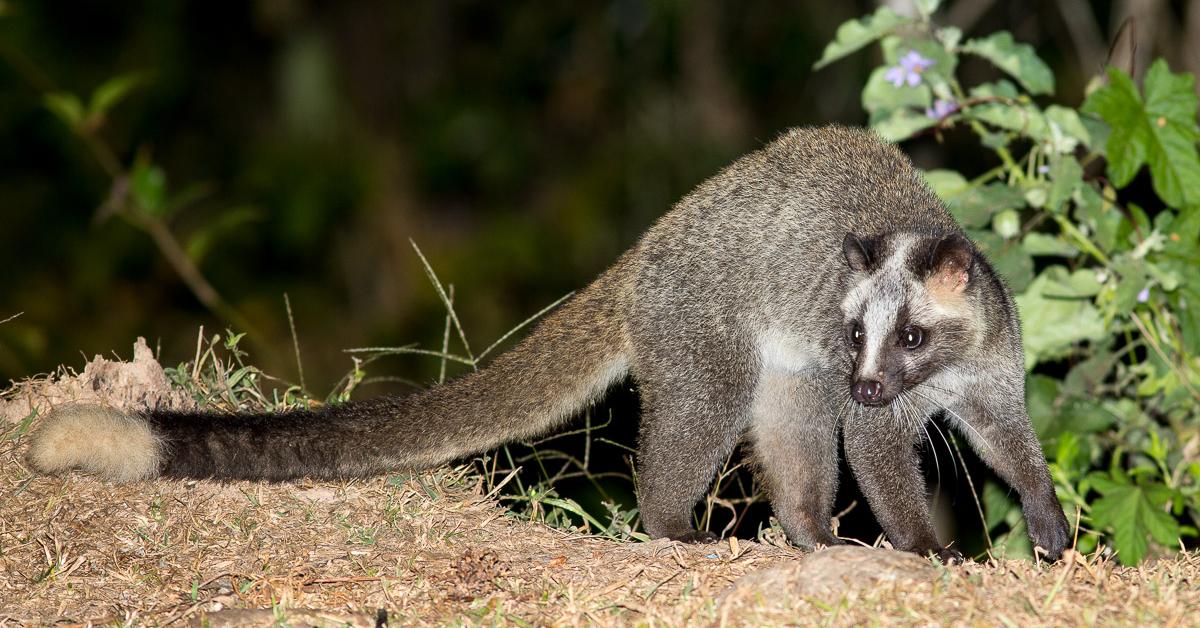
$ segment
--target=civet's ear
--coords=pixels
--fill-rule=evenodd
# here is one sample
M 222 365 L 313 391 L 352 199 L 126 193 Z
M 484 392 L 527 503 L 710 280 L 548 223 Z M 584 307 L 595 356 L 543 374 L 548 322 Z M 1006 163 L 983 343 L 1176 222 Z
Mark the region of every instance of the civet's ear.
M 940 288 L 960 292 L 964 289 L 970 280 L 974 249 L 972 243 L 964 236 L 960 234 L 952 234 L 942 238 L 931 247 L 927 265 L 928 280 L 937 283 Z
M 874 264 L 876 260 L 876 243 L 870 240 L 862 240 L 852 233 L 847 233 L 843 240 L 843 253 L 848 265 L 853 271 L 860 272 L 868 271 Z

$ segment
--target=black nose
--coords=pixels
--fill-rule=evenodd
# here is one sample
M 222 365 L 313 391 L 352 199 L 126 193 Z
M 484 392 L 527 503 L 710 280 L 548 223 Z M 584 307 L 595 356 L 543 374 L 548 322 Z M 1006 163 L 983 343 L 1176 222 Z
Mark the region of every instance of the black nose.
M 875 380 L 859 380 L 853 385 L 852 394 L 857 402 L 867 405 L 874 405 L 879 403 L 882 393 L 882 386 L 880 382 Z

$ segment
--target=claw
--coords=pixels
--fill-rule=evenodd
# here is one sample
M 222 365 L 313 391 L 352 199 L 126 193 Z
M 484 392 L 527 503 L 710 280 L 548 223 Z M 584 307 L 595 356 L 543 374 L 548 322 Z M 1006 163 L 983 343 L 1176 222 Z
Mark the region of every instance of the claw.
M 711 532 L 707 531 L 692 530 L 681 534 L 669 536 L 672 540 L 690 544 L 706 544 L 718 542 L 720 538 Z
M 930 555 L 937 558 L 943 565 L 962 565 L 965 561 L 964 556 L 958 549 L 947 547 L 935 551 L 931 551 Z

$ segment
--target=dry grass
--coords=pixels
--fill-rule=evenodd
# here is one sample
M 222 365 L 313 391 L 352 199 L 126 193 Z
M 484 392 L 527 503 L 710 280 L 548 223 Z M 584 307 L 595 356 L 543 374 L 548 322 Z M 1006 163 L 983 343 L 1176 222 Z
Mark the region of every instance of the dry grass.
M 9 393 L 0 435 L 0 624 L 90 623 L 251 625 L 281 623 L 374 625 L 378 608 L 386 610 L 393 625 L 462 623 L 569 624 L 744 624 L 851 623 L 1056 625 L 1080 623 L 1190 625 L 1200 624 L 1200 555 L 1188 554 L 1130 569 L 1093 557 L 1073 555 L 1063 565 L 1039 566 L 1014 560 L 947 568 L 879 549 L 805 555 L 792 549 L 750 542 L 691 547 L 668 542 L 626 543 L 584 536 L 517 519 L 484 495 L 482 482 L 465 467 L 353 482 L 282 484 L 157 481 L 111 486 L 82 475 L 35 477 L 23 463 L 28 427 L 20 408 L 40 408 L 45 400 L 83 397 L 105 388 L 74 379 L 69 393 L 41 381 Z

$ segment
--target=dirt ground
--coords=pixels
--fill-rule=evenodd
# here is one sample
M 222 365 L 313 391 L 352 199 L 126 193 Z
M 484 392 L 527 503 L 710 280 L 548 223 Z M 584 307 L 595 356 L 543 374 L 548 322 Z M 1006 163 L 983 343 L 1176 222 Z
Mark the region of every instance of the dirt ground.
M 1190 553 L 1128 569 L 1101 557 L 1072 554 L 1056 566 L 1004 560 L 946 568 L 905 553 L 841 546 L 813 554 L 744 540 L 697 547 L 669 542 L 614 542 L 516 519 L 483 492 L 482 483 L 464 467 L 361 481 L 282 484 L 157 481 L 112 486 L 78 474 L 56 477 L 35 476 L 23 460 L 29 432 L 51 404 L 87 399 L 124 407 L 140 404 L 187 405 L 191 401 L 170 387 L 150 350 L 141 344 L 130 363 L 96 358 L 79 374 L 64 372 L 18 385 L 3 395 L 0 413 L 0 625 L 95 624 L 170 625 L 375 625 L 384 615 L 391 624 L 529 624 L 766 625 L 783 624 L 1031 625 L 1104 624 L 1200 625 L 1200 554 Z

